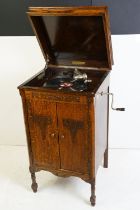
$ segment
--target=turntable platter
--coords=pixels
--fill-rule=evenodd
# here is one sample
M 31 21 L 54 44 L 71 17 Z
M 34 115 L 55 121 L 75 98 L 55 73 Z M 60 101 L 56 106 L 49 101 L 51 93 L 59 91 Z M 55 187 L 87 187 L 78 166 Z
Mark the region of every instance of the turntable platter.
M 87 75 L 84 73 L 83 75 L 81 72 L 73 70 L 69 70 L 65 71 L 58 72 L 51 78 L 50 79 L 46 79 L 42 87 L 51 88 L 62 90 L 71 91 L 76 91 L 80 92 L 86 90 L 88 85 L 87 81 Z

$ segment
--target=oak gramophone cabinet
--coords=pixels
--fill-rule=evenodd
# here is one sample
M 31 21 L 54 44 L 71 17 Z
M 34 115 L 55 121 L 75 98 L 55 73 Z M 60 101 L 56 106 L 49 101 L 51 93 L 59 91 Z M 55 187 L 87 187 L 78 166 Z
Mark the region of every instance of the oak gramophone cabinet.
M 73 176 L 79 177 L 91 185 L 91 194 L 90 201 L 92 205 L 95 205 L 95 182 L 97 170 L 102 163 L 106 169 L 108 166 L 108 133 L 109 111 L 109 77 L 113 62 L 111 40 L 108 11 L 108 7 L 93 7 L 30 7 L 27 13 L 33 29 L 38 41 L 46 62 L 45 68 L 23 84 L 18 87 L 22 98 L 23 107 L 28 147 L 33 191 L 36 192 L 38 186 L 36 182 L 35 172 L 42 170 L 46 170 L 58 176 L 64 177 Z

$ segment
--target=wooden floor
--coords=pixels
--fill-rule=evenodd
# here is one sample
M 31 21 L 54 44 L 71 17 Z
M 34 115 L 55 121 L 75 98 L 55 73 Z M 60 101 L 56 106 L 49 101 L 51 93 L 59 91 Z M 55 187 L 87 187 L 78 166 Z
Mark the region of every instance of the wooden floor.
M 28 158 L 26 146 L 0 146 L 0 209 L 7 210 L 21 210 L 30 209 L 39 210 L 37 209 L 46 210 L 67 210 L 77 210 L 78 208 L 81 210 L 87 210 L 93 208 L 96 210 L 127 210 L 140 209 L 140 204 L 139 200 L 140 194 L 140 149 L 111 149 L 109 152 L 109 169 L 100 168 L 98 172 L 97 179 L 96 190 L 97 202 L 96 207 L 91 207 L 89 202 L 90 192 L 90 185 L 79 179 L 71 177 L 69 178 L 59 178 L 47 172 L 39 172 L 37 175 L 37 181 L 39 185 L 38 193 L 34 194 L 30 188 L 31 181 L 30 178 L 30 174 L 28 171 Z

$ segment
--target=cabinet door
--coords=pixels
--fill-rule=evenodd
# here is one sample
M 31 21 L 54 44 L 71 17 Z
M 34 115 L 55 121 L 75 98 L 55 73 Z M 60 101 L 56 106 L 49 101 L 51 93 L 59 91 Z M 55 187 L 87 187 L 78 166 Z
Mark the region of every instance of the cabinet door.
M 40 166 L 53 168 L 55 169 L 60 168 L 59 150 L 58 137 L 56 115 L 56 103 L 48 102 L 44 100 L 31 100 L 28 104 L 28 116 L 30 135 L 31 141 L 31 145 L 33 156 L 33 160 L 36 165 Z
M 58 121 L 59 135 L 60 154 L 61 162 L 61 169 L 68 170 L 81 173 L 87 173 L 88 169 L 88 149 L 87 128 L 87 107 L 86 105 L 74 104 L 62 103 L 64 104 L 57 104 Z

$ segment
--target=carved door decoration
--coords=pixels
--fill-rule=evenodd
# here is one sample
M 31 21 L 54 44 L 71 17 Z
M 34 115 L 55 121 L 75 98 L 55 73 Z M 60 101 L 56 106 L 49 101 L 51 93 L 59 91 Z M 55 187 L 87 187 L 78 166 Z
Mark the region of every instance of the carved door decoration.
M 63 119 L 63 126 L 68 129 L 69 129 L 71 137 L 72 142 L 73 142 L 74 144 L 75 140 L 78 130 L 83 128 L 84 126 L 84 122 L 78 120 L 68 119 Z
M 29 108 L 27 109 L 30 111 L 28 119 L 29 120 L 30 132 L 31 139 L 32 151 L 34 159 L 34 163 L 37 165 L 44 167 L 50 167 L 56 169 L 60 168 L 59 147 L 58 140 L 58 136 L 56 120 L 56 104 L 40 100 L 41 101 L 33 101 L 30 103 L 28 103 Z
M 85 173 L 87 172 L 88 158 L 88 151 L 87 147 L 88 143 L 87 134 L 87 122 L 86 124 L 87 116 L 85 110 L 87 109 L 86 105 L 74 104 L 70 104 L 65 103 L 61 104 L 57 104 L 58 123 L 59 131 L 59 140 L 60 150 L 61 164 L 61 168 L 66 170 L 75 171 L 81 173 Z

